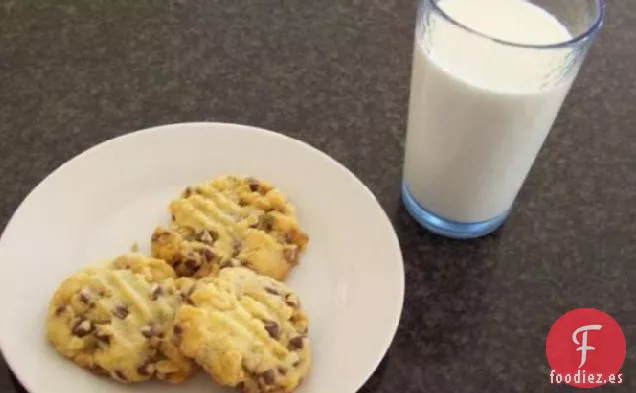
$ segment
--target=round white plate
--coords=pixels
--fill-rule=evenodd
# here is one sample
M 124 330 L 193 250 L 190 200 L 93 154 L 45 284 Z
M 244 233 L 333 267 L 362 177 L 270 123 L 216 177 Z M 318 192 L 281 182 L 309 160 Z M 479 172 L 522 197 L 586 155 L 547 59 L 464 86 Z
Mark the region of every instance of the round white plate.
M 128 251 L 134 242 L 138 242 L 142 252 L 149 252 L 149 236 L 156 225 L 169 223 L 167 204 L 187 185 L 206 181 L 222 174 L 246 174 L 269 181 L 283 191 L 297 208 L 302 227 L 310 236 L 309 248 L 286 282 L 298 293 L 311 319 L 310 329 L 313 351 L 311 371 L 297 393 L 355 393 L 375 369 L 392 341 L 398 325 L 404 294 L 404 270 L 398 239 L 387 217 L 370 191 L 348 170 L 325 154 L 302 142 L 265 130 L 240 125 L 213 123 L 189 123 L 163 126 L 137 132 L 105 142 L 82 153 L 57 169 L 31 192 L 14 214 L 0 240 L 0 346 L 7 362 L 30 393 L 110 392 L 209 393 L 232 391 L 219 388 L 203 373 L 182 385 L 174 386 L 157 382 L 124 385 L 86 372 L 56 353 L 45 339 L 45 315 L 49 298 L 62 279 L 84 266 Z

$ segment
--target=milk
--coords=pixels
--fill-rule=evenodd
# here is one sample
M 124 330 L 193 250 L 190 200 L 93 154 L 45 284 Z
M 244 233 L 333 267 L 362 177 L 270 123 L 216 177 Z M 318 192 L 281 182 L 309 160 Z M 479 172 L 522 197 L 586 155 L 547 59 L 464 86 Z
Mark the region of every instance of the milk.
M 488 220 L 509 210 L 531 167 L 554 121 L 574 78 L 576 70 L 565 71 L 572 56 L 571 49 L 529 49 L 496 43 L 476 34 L 471 34 L 444 19 L 440 14 L 431 14 L 428 28 L 423 37 L 415 40 L 404 169 L 404 183 L 423 208 L 447 220 L 470 223 Z M 442 0 L 437 4 L 451 18 L 487 36 L 518 44 L 548 45 L 570 40 L 571 34 L 554 17 L 539 7 L 521 0 Z

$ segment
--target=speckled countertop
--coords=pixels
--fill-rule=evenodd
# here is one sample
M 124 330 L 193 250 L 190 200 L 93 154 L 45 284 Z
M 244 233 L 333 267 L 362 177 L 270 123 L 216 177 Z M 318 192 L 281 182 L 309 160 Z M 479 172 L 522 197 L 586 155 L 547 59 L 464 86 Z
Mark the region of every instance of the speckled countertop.
M 590 54 L 507 224 L 498 234 L 475 241 L 450 241 L 425 233 L 410 219 L 398 200 L 412 42 L 415 0 L 337 0 L 320 2 L 297 0 L 116 0 L 3 0 L 0 4 L 0 214 L 2 227 L 29 190 L 59 164 L 100 141 L 147 126 L 184 121 L 212 120 L 244 123 L 268 128 L 307 141 L 344 163 L 375 192 L 400 235 L 406 266 L 406 298 L 399 331 L 383 363 L 361 391 L 367 393 L 464 392 L 567 392 L 575 389 L 548 385 L 545 338 L 552 323 L 563 313 L 577 307 L 597 307 L 611 314 L 624 327 L 629 355 L 624 366 L 625 385 L 596 389 L 600 392 L 636 391 L 636 113 L 636 3 L 630 0 L 609 0 L 606 27 Z M 0 393 L 14 392 L 6 369 L 0 364 Z

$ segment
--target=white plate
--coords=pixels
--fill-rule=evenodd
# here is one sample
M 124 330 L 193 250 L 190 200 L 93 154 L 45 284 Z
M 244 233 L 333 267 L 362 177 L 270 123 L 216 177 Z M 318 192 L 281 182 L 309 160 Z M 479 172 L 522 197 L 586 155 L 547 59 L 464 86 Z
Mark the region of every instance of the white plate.
M 139 242 L 142 252 L 149 252 L 149 235 L 156 225 L 168 223 L 167 203 L 187 185 L 202 182 L 223 174 L 248 174 L 269 181 L 286 193 L 297 208 L 301 225 L 310 236 L 310 243 L 300 265 L 293 270 L 287 282 L 299 295 L 311 319 L 310 333 L 313 349 L 313 368 L 297 393 L 354 393 L 374 371 L 390 344 L 397 329 L 404 296 L 404 269 L 397 237 L 387 217 L 370 191 L 350 172 L 325 154 L 306 144 L 275 133 L 252 127 L 214 123 L 191 123 L 162 126 L 134 133 L 108 141 L 86 151 L 58 168 L 32 191 L 13 215 L 0 241 L 0 346 L 7 362 L 30 393 L 110 392 L 146 392 L 213 393 L 227 391 L 216 387 L 203 373 L 179 387 L 155 382 L 125 385 L 92 375 L 57 354 L 45 340 L 44 319 L 49 298 L 61 280 L 81 267 L 128 251 L 133 242 Z

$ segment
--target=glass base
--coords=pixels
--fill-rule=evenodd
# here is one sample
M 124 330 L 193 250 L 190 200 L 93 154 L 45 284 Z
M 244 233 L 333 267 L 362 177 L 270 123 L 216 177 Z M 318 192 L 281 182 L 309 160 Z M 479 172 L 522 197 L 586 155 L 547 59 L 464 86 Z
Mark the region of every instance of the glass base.
M 404 183 L 402 186 L 402 200 L 407 210 L 414 219 L 422 226 L 431 232 L 452 238 L 461 239 L 477 238 L 491 233 L 498 229 L 505 221 L 509 215 L 509 210 L 491 219 L 485 221 L 472 223 L 463 223 L 445 219 L 434 214 L 424 209 L 420 205 L 411 194 L 407 187 Z

